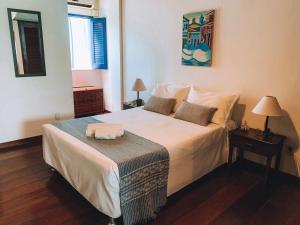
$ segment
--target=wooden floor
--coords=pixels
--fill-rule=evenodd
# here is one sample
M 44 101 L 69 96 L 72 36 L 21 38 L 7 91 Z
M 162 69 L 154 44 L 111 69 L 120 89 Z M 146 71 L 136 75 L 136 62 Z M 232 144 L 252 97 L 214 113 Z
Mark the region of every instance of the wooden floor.
M 157 218 L 151 225 L 200 225 L 204 224 L 219 225 L 300 225 L 300 191 L 299 184 L 277 178 L 275 183 L 267 190 L 263 189 L 261 173 L 248 167 L 246 168 L 234 168 L 233 174 L 228 179 L 226 167 L 221 168 L 186 188 L 168 199 L 168 205 L 162 209 Z M 107 217 L 96 210 L 58 174 L 52 171 L 43 161 L 41 145 L 16 150 L 0 151 L 0 224 L 7 225 L 13 224 L 36 225 L 62 224 L 67 225 L 91 225 L 107 225 Z

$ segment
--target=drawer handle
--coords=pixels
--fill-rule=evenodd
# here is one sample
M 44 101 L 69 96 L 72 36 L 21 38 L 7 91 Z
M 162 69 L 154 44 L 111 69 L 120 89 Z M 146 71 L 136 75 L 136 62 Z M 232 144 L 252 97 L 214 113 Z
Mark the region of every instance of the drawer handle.
M 247 143 L 245 143 L 244 146 L 249 148 L 253 148 L 254 147 L 253 144 Z

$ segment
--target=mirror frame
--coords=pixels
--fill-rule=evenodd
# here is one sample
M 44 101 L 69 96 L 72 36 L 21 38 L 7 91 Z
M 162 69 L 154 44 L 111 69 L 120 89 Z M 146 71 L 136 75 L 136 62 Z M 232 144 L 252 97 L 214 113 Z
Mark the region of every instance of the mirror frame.
M 9 26 L 10 30 L 11 42 L 13 54 L 14 63 L 15 75 L 18 78 L 24 77 L 29 77 L 46 76 L 46 69 L 45 62 L 44 47 L 43 34 L 42 25 L 41 14 L 39 11 L 35 11 L 18 9 L 8 8 L 7 10 L 8 14 Z M 40 37 L 41 45 L 41 64 L 43 72 L 42 73 L 32 74 L 25 74 L 27 73 L 21 74 L 19 72 L 17 59 L 15 41 L 13 28 L 12 17 L 12 12 L 26 13 L 31 14 L 35 14 L 38 16 L 39 24 Z

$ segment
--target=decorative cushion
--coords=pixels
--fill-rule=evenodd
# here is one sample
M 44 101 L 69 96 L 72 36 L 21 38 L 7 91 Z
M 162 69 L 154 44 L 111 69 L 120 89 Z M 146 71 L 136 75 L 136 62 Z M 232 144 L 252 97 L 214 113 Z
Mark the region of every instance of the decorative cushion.
M 156 86 L 152 92 L 152 95 L 157 97 L 166 98 L 175 98 L 176 100 L 176 104 L 174 107 L 173 112 L 175 112 L 178 108 L 183 100 L 186 100 L 190 90 L 190 86 L 186 85 L 178 84 L 160 84 Z
M 152 95 L 144 107 L 144 110 L 155 112 L 165 115 L 170 115 L 176 103 L 176 99 L 172 98 L 164 98 L 153 96 Z
M 226 94 L 218 92 L 214 92 L 208 91 L 194 87 L 192 87 L 188 96 L 187 101 L 188 102 L 199 105 L 213 108 L 217 108 L 217 110 L 214 115 L 211 122 L 225 126 L 231 116 L 233 108 L 235 104 L 238 100 L 239 96 L 235 94 Z
M 203 126 L 207 126 L 210 122 L 214 114 L 217 110 L 217 108 L 211 108 L 204 106 L 194 104 L 184 101 L 183 101 L 176 112 L 174 118 L 179 119 L 198 124 Z

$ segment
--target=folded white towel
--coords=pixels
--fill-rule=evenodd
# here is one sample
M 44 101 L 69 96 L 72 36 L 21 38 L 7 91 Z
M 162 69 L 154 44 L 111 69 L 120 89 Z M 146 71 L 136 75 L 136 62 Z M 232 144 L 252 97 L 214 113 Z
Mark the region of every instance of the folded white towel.
M 123 135 L 124 135 L 124 130 L 122 125 L 120 124 L 101 123 L 96 123 L 98 124 L 89 124 L 86 130 L 86 136 L 90 137 L 94 137 L 97 139 L 114 139 Z
M 86 132 L 86 136 L 89 137 L 95 137 L 95 133 L 97 126 L 101 125 L 103 123 L 96 123 L 94 124 L 89 124 L 87 127 Z

